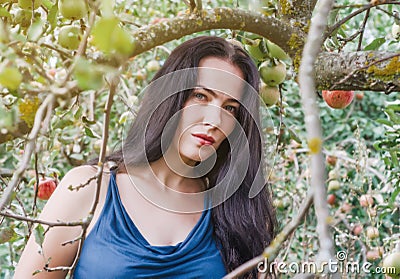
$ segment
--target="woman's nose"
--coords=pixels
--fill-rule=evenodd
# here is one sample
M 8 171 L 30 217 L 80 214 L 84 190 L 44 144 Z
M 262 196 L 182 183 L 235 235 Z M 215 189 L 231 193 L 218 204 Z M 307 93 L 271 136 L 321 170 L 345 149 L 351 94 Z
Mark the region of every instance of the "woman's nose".
M 220 128 L 222 119 L 222 109 L 218 106 L 212 104 L 208 104 L 206 107 L 206 109 L 204 111 L 204 116 L 203 120 L 206 125 L 209 125 Z

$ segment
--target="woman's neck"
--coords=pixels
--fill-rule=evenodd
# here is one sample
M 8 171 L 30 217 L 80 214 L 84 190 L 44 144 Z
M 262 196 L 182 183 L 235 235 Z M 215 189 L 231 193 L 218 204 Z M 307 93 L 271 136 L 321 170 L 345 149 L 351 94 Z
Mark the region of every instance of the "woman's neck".
M 189 193 L 196 193 L 205 190 L 205 184 L 203 180 L 194 176 L 194 168 L 190 166 L 179 164 L 175 161 L 167 160 L 163 157 L 158 160 L 150 163 L 151 171 L 154 175 L 156 180 L 162 185 L 170 189 L 178 192 Z

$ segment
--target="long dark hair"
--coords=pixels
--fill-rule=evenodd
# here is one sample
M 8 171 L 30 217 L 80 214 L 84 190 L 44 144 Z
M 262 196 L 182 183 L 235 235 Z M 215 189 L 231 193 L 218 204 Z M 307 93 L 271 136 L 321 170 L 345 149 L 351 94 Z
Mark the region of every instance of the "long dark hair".
M 128 133 L 121 149 L 108 156 L 107 160 L 117 162 L 119 172 L 126 172 L 126 167 L 158 160 L 163 156 L 161 145 L 161 137 L 167 123 L 175 114 L 179 113 L 188 97 L 189 90 L 182 90 L 170 96 L 165 95 L 172 83 L 167 80 L 152 87 L 153 81 L 159 80 L 164 76 L 179 70 L 198 67 L 201 59 L 208 57 L 216 57 L 224 59 L 240 68 L 249 87 L 258 92 L 259 84 L 259 73 L 254 63 L 245 51 L 240 47 L 230 43 L 224 39 L 211 36 L 202 36 L 187 41 L 176 48 L 165 62 L 161 69 L 157 72 L 145 93 L 135 120 Z M 252 114 L 241 105 L 237 115 L 237 120 L 240 126 L 234 129 L 243 129 L 249 148 L 246 155 L 251 158 L 237 190 L 223 202 L 212 209 L 212 217 L 216 242 L 220 248 L 223 260 L 228 272 L 263 252 L 263 248 L 270 243 L 275 234 L 276 219 L 269 191 L 264 178 L 262 138 L 258 129 L 260 122 L 259 113 Z M 221 144 L 217 151 L 217 159 L 213 169 L 204 176 L 208 178 L 210 187 L 217 185 L 224 177 L 228 182 L 226 188 L 238 182 L 239 177 L 236 172 L 228 172 L 229 168 L 242 169 L 240 160 L 232 160 L 231 145 L 226 138 Z M 259 97 L 254 94 L 243 94 L 242 101 L 250 111 L 258 112 L 259 104 Z M 197 77 L 190 72 L 183 71 L 178 82 L 182 88 L 190 88 Z M 249 198 L 249 191 L 254 183 L 262 183 L 263 189 L 253 198 Z M 256 278 L 256 269 L 245 276 Z M 178 124 L 176 120 L 172 125 L 171 132 L 175 130 Z M 167 144 L 172 141 L 173 132 L 167 138 Z M 159 104 L 155 102 L 160 98 L 164 100 Z M 241 156 L 240 150 L 237 156 Z

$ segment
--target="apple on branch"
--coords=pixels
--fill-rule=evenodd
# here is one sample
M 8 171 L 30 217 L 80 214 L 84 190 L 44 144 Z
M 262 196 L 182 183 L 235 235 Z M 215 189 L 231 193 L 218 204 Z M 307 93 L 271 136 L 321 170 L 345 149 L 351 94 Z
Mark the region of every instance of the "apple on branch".
M 268 61 L 265 61 L 260 65 L 259 70 L 261 78 L 267 85 L 272 86 L 277 86 L 282 83 L 283 83 L 286 77 L 286 66 L 283 62 L 279 62 L 276 64 L 272 63 Z
M 73 20 L 77 20 L 81 19 L 86 16 L 87 12 L 88 14 L 88 9 L 86 1 L 82 0 L 59 0 L 58 3 L 58 8 L 62 16 L 65 18 Z
M 57 186 L 57 181 L 53 178 L 48 177 L 44 177 L 39 179 L 37 194 L 37 197 L 40 199 L 44 200 L 48 200 L 53 193 Z M 35 183 L 35 187 L 34 188 L 36 192 L 36 187 L 37 183 Z
M 322 96 L 325 101 L 331 108 L 338 109 L 343 109 L 347 107 L 352 101 L 354 97 L 354 91 L 345 91 L 337 90 L 331 91 L 327 90 L 323 90 L 322 92 Z
M 327 197 L 327 203 L 332 206 L 335 204 L 336 200 L 336 195 L 334 194 L 329 194 Z
M 267 106 L 271 106 L 276 104 L 278 101 L 280 96 L 280 92 L 278 87 L 276 86 L 269 86 L 264 83 L 262 83 L 260 87 L 260 95 L 262 99 Z
M 58 41 L 61 46 L 70 50 L 74 50 L 77 49 L 80 43 L 81 39 L 82 33 L 79 27 L 75 26 L 63 26 L 60 30 L 58 38 Z

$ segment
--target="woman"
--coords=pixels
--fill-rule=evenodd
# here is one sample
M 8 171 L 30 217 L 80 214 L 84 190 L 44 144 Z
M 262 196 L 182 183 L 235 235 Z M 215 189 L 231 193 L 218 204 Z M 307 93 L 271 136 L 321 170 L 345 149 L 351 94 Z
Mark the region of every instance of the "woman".
M 172 52 L 146 91 L 139 112 L 120 150 L 109 156 L 107 160 L 116 164 L 103 177 L 98 206 L 88 229 L 80 257 L 74 273 L 74 278 L 220 278 L 248 260 L 261 253 L 274 237 L 275 216 L 268 190 L 265 186 L 262 141 L 259 128 L 260 119 L 258 113 L 259 99 L 256 93 L 259 86 L 259 75 L 256 67 L 245 51 L 221 38 L 204 36 L 186 41 Z M 43 210 L 40 219 L 51 221 L 74 221 L 86 218 L 93 202 L 96 185 L 95 181 L 77 191 L 68 191 L 69 185 L 79 185 L 89 180 L 96 172 L 96 168 L 89 165 L 72 169 L 62 180 Z M 47 262 L 49 267 L 72 265 L 78 249 L 78 241 L 62 245 L 79 236 L 82 229 L 78 227 L 53 227 L 47 232 L 43 245 L 43 251 L 39 255 L 35 241 L 31 236 L 16 270 L 15 278 L 27 278 L 36 270 L 41 270 Z M 67 273 L 62 271 L 48 272 L 42 271 L 33 278 L 64 278 Z M 264 188 L 250 199 L 249 192 L 258 188 Z M 254 270 L 247 274 L 247 278 L 256 278 L 258 273 Z

